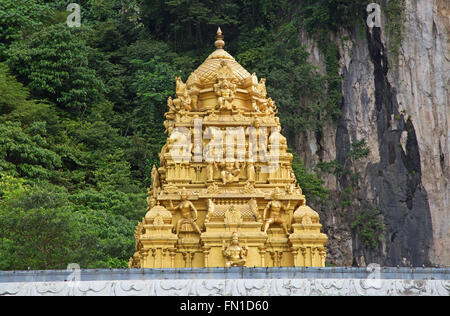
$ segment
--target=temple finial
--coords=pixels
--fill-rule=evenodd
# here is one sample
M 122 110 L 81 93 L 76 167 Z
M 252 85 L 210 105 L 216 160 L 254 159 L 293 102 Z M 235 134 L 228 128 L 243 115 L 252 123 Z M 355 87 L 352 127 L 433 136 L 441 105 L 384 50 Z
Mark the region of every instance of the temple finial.
M 225 47 L 224 37 L 220 27 L 219 27 L 217 31 L 216 42 L 215 40 L 215 45 L 217 49 L 223 49 L 224 45 Z

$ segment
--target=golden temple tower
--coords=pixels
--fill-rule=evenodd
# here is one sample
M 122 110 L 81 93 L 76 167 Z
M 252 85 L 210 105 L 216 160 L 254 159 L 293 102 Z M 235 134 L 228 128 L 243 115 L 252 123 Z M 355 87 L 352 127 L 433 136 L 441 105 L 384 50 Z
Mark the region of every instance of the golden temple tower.
M 219 27 L 215 44 L 216 49 L 197 70 L 193 72 L 184 84 L 181 78 L 176 77 L 176 99 L 169 98 L 165 124 L 168 139 L 160 154 L 160 167 L 153 166 L 152 183 L 147 200 L 148 212 L 135 229 L 136 251 L 129 263 L 130 268 L 178 268 L 247 266 L 252 267 L 325 266 L 327 236 L 320 231 L 319 215 L 308 206 L 292 170 L 292 154 L 287 152 L 286 138 L 282 136 L 275 102 L 267 96 L 265 79 L 258 80 L 257 75 L 248 73 L 224 48 L 224 38 Z

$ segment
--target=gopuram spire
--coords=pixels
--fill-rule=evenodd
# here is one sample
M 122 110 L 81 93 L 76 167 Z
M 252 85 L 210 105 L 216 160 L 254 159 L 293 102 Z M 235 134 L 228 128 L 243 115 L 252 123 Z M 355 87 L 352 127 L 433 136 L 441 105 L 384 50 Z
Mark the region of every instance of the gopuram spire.
M 281 127 L 275 102 L 267 95 L 265 78 L 260 80 L 246 70 L 226 51 L 223 33 L 219 26 L 215 42 L 216 50 L 184 82 L 180 77 L 176 77 L 176 96 L 168 98 L 168 110 L 164 124 L 168 140 L 161 150 L 159 167 L 152 166 L 152 185 L 149 189 L 147 213 L 135 230 L 136 250 L 129 263 L 130 268 L 174 268 L 253 266 L 261 267 L 308 266 L 321 267 L 325 265 L 327 236 L 320 232 L 319 214 L 306 205 L 306 199 L 297 183 L 292 167 L 293 156 L 288 152 L 286 139 L 281 133 Z

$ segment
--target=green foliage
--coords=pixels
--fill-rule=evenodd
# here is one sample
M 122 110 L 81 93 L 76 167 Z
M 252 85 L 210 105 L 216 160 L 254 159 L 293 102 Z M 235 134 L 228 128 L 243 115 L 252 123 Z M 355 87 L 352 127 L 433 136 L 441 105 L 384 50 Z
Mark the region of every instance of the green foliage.
M 368 156 L 370 152 L 365 139 L 361 139 L 360 141 L 353 142 L 351 145 L 351 149 L 347 152 L 345 164 L 351 161 L 356 161 Z M 351 171 L 347 169 L 341 164 L 335 160 L 328 162 L 322 162 L 317 164 L 316 168 L 321 170 L 322 172 L 332 174 L 337 177 L 341 177 L 351 175 Z
M 398 61 L 398 56 L 400 49 L 401 43 L 403 38 L 405 17 L 405 0 L 392 0 L 387 2 L 385 10 L 386 14 L 388 18 L 387 28 L 387 32 L 390 40 L 389 43 L 389 53 L 395 65 Z
M 320 131 L 329 113 L 323 94 L 323 87 L 325 83 L 325 78 L 319 74 L 316 68 L 307 61 L 309 55 L 303 46 L 298 42 L 295 25 L 285 25 L 278 33 L 273 34 L 264 46 L 251 48 L 239 54 L 238 59 L 245 68 L 267 79 L 268 93 L 278 104 L 282 123 L 290 139 L 296 134 L 309 130 Z
M 7 192 L 3 194 L 8 199 L 3 199 L 0 208 L 0 233 L 2 240 L 2 251 L 3 255 L 0 259 L 0 269 L 7 269 L 11 266 L 17 269 L 46 269 L 63 266 L 60 265 L 73 255 L 72 250 L 76 249 L 81 241 L 75 228 L 76 223 L 71 216 L 72 211 L 62 190 L 54 187 L 40 188 L 33 189 L 28 187 L 14 188 L 15 193 L 12 195 Z M 6 181 L 2 177 L 1 182 Z
M 329 117 L 335 122 L 338 120 L 341 114 L 340 108 L 343 101 L 343 96 L 341 86 L 342 78 L 339 73 L 340 69 L 339 62 L 339 50 L 337 45 L 331 44 L 327 44 L 325 49 L 326 69 L 327 74 L 326 78 L 328 91 L 327 95 L 326 108 Z
M 15 197 L 19 195 L 25 190 L 24 185 L 24 179 L 20 178 L 15 178 L 11 176 L 5 174 L 1 174 L 0 181 L 0 205 L 5 201 Z
M 366 140 L 365 139 L 361 139 L 360 141 L 355 142 L 351 144 L 351 148 L 347 155 L 348 158 L 354 161 L 355 161 L 368 156 L 370 152 L 370 150 L 367 146 Z
M 315 169 L 319 170 L 324 173 L 331 174 L 332 174 L 339 178 L 340 177 L 346 176 L 350 174 L 350 171 L 345 168 L 345 167 L 335 160 L 331 160 L 333 161 L 325 162 L 320 162 L 316 165 Z
M 346 187 L 340 192 L 340 203 L 342 208 L 344 209 L 350 206 L 352 201 L 354 198 L 354 193 L 355 189 L 350 185 Z
M 325 109 L 329 117 L 335 122 L 339 119 L 341 112 L 340 110 L 343 98 L 341 86 L 342 78 L 339 72 L 339 59 L 340 59 L 338 46 L 331 41 L 331 34 L 336 32 L 341 28 L 351 29 L 365 24 L 364 18 L 365 12 L 368 2 L 364 0 L 304 0 L 300 10 L 303 25 L 310 35 L 316 38 L 319 48 L 325 57 L 326 71 L 327 92 Z
M 315 200 L 323 200 L 327 198 L 329 193 L 327 189 L 323 187 L 323 181 L 314 174 L 312 173 L 308 173 L 304 164 L 300 157 L 295 153 L 291 152 L 293 155 L 293 159 L 292 166 L 298 183 L 302 189 L 303 193 L 310 199 Z
M 46 20 L 50 20 L 54 12 L 51 9 L 49 5 L 40 3 L 35 0 L 2 0 L 0 3 L 0 61 L 4 60 L 4 52 L 12 42 L 20 39 L 22 35 L 25 35 L 30 33 L 40 26 L 44 24 Z
M 34 122 L 46 122 L 49 129 L 52 131 L 57 121 L 56 115 L 49 104 L 44 103 L 40 101 L 31 100 L 29 90 L 9 74 L 9 68 L 0 62 L 0 122 L 8 120 L 15 121 L 19 121 L 28 126 Z
M 37 98 L 46 99 L 56 104 L 63 109 L 72 109 L 79 115 L 85 113 L 88 108 L 102 101 L 105 90 L 102 80 L 97 77 L 95 70 L 89 68 L 89 55 L 91 49 L 86 45 L 87 29 L 69 28 L 64 24 L 57 24 L 32 34 L 30 38 L 13 43 L 7 52 L 9 65 L 14 73 L 18 75 L 19 79 L 28 84 L 31 91 Z
M 349 184 L 344 189 L 340 191 L 340 196 L 341 206 L 343 209 L 348 207 L 355 198 L 355 193 L 359 188 L 359 182 L 360 174 L 345 166 L 347 166 L 369 155 L 370 151 L 364 138 L 360 140 L 351 144 L 351 148 L 348 152 L 344 164 L 339 163 L 336 159 L 328 162 L 321 162 L 316 165 L 315 170 L 327 174 L 333 174 L 339 180 L 337 181 L 344 180 Z
M 364 244 L 368 248 L 375 248 L 379 245 L 381 236 L 383 232 L 384 228 L 383 224 L 380 218 L 381 214 L 378 209 L 372 209 L 370 210 L 364 211 L 356 215 L 354 221 L 350 225 L 351 229 L 359 232 L 360 235 Z
M 139 129 L 138 134 L 142 133 L 140 129 L 145 129 L 148 121 L 161 121 L 167 108 L 164 105 L 169 96 L 174 95 L 175 89 L 173 81 L 175 77 L 178 73 L 174 67 L 168 63 L 160 61 L 158 56 L 146 62 L 139 60 L 132 61 L 134 64 L 137 70 L 132 86 L 135 90 L 142 106 L 137 108 L 136 110 L 141 112 L 140 115 L 134 115 L 135 119 L 143 119 L 143 121 L 136 123 Z
M 6 172 L 15 176 L 19 176 L 40 179 L 50 179 L 54 170 L 62 165 L 61 158 L 55 152 L 50 149 L 45 137 L 46 132 L 45 123 L 41 122 L 34 123 L 26 130 L 22 129 L 19 123 L 7 122 L 0 124 L 0 172 Z M 27 131 L 34 135 L 28 134 Z
M 359 30 L 359 33 L 365 33 L 366 23 L 364 19 L 366 7 L 370 2 L 363 0 L 304 0 L 301 9 L 301 15 L 303 19 L 304 26 L 311 35 L 316 35 L 320 43 L 321 41 L 323 46 L 327 46 L 327 34 L 330 32 L 336 32 L 340 28 L 345 28 L 350 29 L 356 26 Z M 382 5 L 382 9 L 386 14 L 388 22 L 386 26 L 389 39 L 389 53 L 394 63 L 397 63 L 397 59 L 403 37 L 405 17 L 404 11 L 405 9 L 405 0 L 393 0 L 385 1 L 375 0 L 371 2 L 379 3 Z M 327 50 L 322 47 L 322 52 Z M 361 32 L 361 25 L 363 29 Z
M 312 33 L 316 31 L 325 29 L 331 31 L 336 31 L 340 28 L 349 28 L 355 25 L 364 17 L 364 13 L 367 6 L 368 2 L 364 0 L 304 0 L 302 7 L 301 14 L 304 20 L 305 26 L 308 31 Z
M 64 188 L 40 182 L 25 186 L 21 180 L 3 175 L 0 179 L 0 234 L 1 242 L 0 270 L 17 269 L 63 269 L 71 262 L 77 262 L 83 267 L 126 267 L 129 254 L 133 250 L 134 242 L 132 238 L 135 223 L 122 216 L 91 209 L 70 202 L 70 196 Z
M 354 167 L 354 163 L 368 156 L 370 151 L 364 138 L 360 140 L 352 143 L 350 149 L 347 154 L 343 165 L 335 160 L 328 162 L 322 162 L 315 165 L 318 171 L 336 176 L 338 183 L 344 183 L 344 188 L 339 191 L 339 197 L 340 207 L 343 209 L 349 208 L 356 199 L 357 192 L 360 188 L 359 186 L 360 174 L 352 168 L 346 167 L 350 165 Z M 350 227 L 354 232 L 360 236 L 362 241 L 367 248 L 375 248 L 378 246 L 384 227 L 383 223 L 380 217 L 380 213 L 377 209 L 373 209 L 363 210 L 359 212 L 354 216 L 354 220 L 351 222 Z
M 205 39 L 209 37 L 218 25 L 227 26 L 234 26 L 238 24 L 239 8 L 235 1 L 228 0 L 220 1 L 190 0 L 144 0 L 142 5 L 144 22 L 152 34 L 157 34 L 160 40 L 167 36 L 173 41 L 176 47 L 186 49 L 191 49 L 205 44 Z
M 28 102 L 29 94 L 28 90 L 12 76 L 9 74 L 9 70 L 7 66 L 3 64 L 0 64 L 0 115 L 4 115 L 10 113 L 17 108 L 20 107 L 26 106 Z

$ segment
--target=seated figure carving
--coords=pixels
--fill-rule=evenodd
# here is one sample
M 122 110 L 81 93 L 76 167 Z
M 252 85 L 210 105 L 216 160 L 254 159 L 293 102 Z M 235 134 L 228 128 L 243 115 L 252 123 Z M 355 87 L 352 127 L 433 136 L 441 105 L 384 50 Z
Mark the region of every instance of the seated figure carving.
M 243 266 L 245 265 L 248 252 L 248 248 L 245 246 L 240 246 L 237 232 L 233 232 L 232 239 L 230 245 L 227 247 L 223 246 L 223 250 L 222 251 L 225 258 L 225 263 L 226 267 Z

